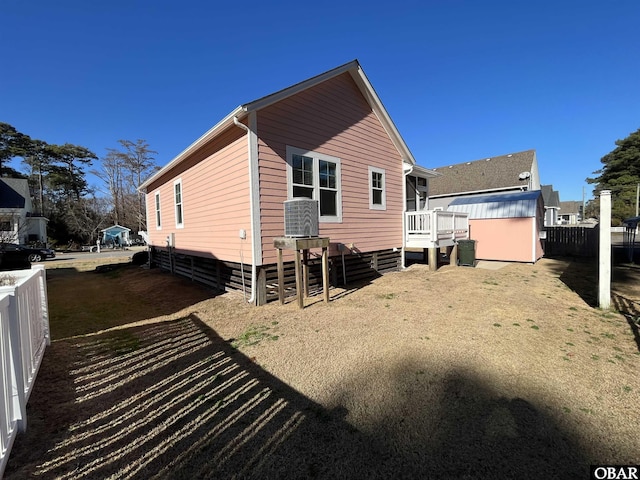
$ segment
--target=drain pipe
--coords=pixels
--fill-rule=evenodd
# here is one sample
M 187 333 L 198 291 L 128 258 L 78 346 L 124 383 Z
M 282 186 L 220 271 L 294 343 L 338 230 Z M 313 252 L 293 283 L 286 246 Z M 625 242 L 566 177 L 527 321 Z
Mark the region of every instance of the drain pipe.
M 405 262 L 405 253 L 406 231 L 407 227 L 406 222 L 406 202 L 407 196 L 406 183 L 406 177 L 412 173 L 414 169 L 414 165 L 409 165 L 409 169 L 405 170 L 403 165 L 404 180 L 403 185 L 403 204 L 404 202 L 403 209 L 402 221 L 403 229 L 403 238 L 401 256 L 401 268 L 403 269 L 406 267 Z
M 253 168 L 254 158 L 252 146 L 252 132 L 250 128 L 238 120 L 237 116 L 233 116 L 233 123 L 240 128 L 244 129 L 247 133 L 248 151 L 249 174 L 250 206 L 250 219 L 252 228 L 251 233 L 252 240 L 251 243 L 252 257 L 251 280 L 252 289 L 250 298 L 247 301 L 245 296 L 246 303 L 254 303 L 256 297 L 257 259 L 258 255 L 255 238 L 256 238 L 254 207 L 254 181 Z

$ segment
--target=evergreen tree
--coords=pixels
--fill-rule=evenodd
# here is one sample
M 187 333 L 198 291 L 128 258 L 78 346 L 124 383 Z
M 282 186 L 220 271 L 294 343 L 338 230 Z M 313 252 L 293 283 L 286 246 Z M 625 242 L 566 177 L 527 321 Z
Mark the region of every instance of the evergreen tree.
M 7 167 L 6 163 L 14 157 L 22 157 L 31 140 L 29 136 L 19 132 L 11 125 L 0 121 L 0 176 L 6 175 L 14 177 L 16 172 L 13 168 Z
M 637 198 L 636 195 L 637 187 L 640 182 L 640 128 L 624 139 L 615 141 L 616 148 L 601 159 L 603 166 L 600 170 L 593 172 L 597 176 L 593 178 L 587 178 L 586 181 L 591 184 L 595 184 L 594 194 L 597 198 L 601 190 L 611 190 L 612 196 L 612 225 L 620 225 L 625 219 L 635 216 Z

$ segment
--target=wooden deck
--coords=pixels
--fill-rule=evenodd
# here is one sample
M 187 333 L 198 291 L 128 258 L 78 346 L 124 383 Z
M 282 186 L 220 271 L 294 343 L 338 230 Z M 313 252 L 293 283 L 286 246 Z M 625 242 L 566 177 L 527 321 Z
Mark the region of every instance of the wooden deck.
M 409 248 L 435 248 L 453 246 L 460 240 L 469 239 L 469 229 L 468 214 L 457 212 L 451 212 L 439 210 L 425 210 L 427 211 L 405 212 L 405 230 L 404 247 Z

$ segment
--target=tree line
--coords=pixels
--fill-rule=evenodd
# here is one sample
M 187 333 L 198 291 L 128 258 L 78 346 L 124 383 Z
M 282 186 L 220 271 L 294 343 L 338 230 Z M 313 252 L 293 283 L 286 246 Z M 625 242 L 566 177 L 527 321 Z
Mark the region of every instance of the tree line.
M 28 180 L 35 215 L 47 217 L 49 242 L 53 245 L 65 245 L 71 242 L 82 244 L 95 243 L 102 229 L 114 224 L 129 228 L 134 232 L 146 229 L 146 212 L 144 195 L 136 189 L 147 177 L 158 169 L 154 156 L 158 152 L 152 151 L 145 140 L 118 140 L 119 148 L 109 148 L 102 159 L 85 147 L 68 143 L 61 145 L 51 144 L 20 132 L 10 124 L 0 122 L 0 177 L 20 178 Z M 102 185 L 90 186 L 87 180 L 88 172 L 101 180 Z M 20 168 L 14 168 L 9 165 L 16 157 L 21 159 Z

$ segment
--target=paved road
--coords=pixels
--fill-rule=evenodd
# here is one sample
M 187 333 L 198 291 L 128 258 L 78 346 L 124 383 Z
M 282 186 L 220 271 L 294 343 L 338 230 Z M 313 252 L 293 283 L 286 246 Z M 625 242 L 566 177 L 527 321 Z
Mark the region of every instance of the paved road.
M 76 261 L 81 260 L 96 260 L 110 258 L 132 257 L 133 254 L 137 252 L 146 250 L 147 247 L 139 246 L 141 247 L 131 247 L 125 250 L 102 249 L 100 253 L 78 252 L 60 253 L 56 252 L 56 258 L 40 262 L 46 264 L 54 262 Z

